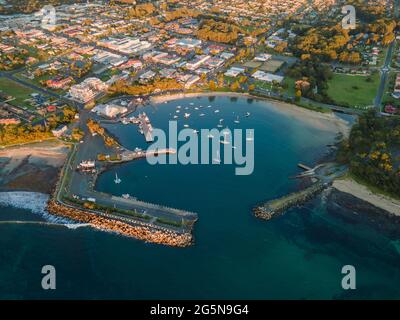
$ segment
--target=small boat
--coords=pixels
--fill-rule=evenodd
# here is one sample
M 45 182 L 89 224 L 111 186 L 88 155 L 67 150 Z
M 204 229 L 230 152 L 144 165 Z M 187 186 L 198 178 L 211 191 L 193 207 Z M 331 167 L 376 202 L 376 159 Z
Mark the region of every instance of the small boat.
M 217 163 L 221 163 L 220 154 L 218 150 L 217 151 L 217 157 L 213 159 L 213 162 Z
M 179 117 L 176 115 L 172 118 L 177 119 Z
M 254 139 L 251 134 L 250 136 L 246 138 L 246 141 L 254 141 Z
M 197 130 L 193 130 L 193 133 L 198 134 L 200 132 Z
M 114 180 L 115 184 L 120 184 L 122 181 L 118 176 L 116 172 L 115 179 Z
M 223 127 L 222 123 L 224 120 L 225 119 L 221 119 L 220 118 L 219 123 L 217 126 L 218 128 L 222 128 Z
M 240 122 L 239 117 L 238 115 L 235 121 L 234 119 L 234 123 L 239 124 Z
M 176 110 L 176 113 L 180 113 L 180 110 Z
M 188 104 L 192 106 L 195 104 L 192 102 L 190 103 Z
M 189 128 L 189 125 L 187 124 L 184 125 L 185 128 Z
M 202 113 L 198 116 L 202 117 L 205 116 L 205 115 L 206 114 Z
M 219 110 L 218 109 L 213 112 L 215 113 L 219 113 Z
M 130 197 L 130 195 L 128 194 L 124 194 L 121 196 L 125 199 L 129 199 Z
M 175 107 L 178 109 L 179 109 L 182 107 L 180 106 Z
M 199 110 L 199 108 L 197 107 L 193 108 L 196 110 Z
M 208 134 L 207 137 L 211 139 L 215 138 L 214 137 L 212 134 Z
M 208 104 L 207 108 L 211 108 L 213 106 L 209 105 Z
M 191 114 L 189 113 L 185 113 L 184 116 L 186 119 L 189 118 Z
M 224 139 L 225 140 L 220 140 L 220 143 L 224 145 L 229 145 L 230 143 L 230 142 Z
M 250 116 L 250 112 L 246 112 L 245 116 L 248 117 Z

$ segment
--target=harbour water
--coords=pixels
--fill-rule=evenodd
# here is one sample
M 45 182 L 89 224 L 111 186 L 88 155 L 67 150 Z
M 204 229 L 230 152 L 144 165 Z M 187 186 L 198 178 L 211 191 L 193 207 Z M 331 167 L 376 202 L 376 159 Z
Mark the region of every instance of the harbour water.
M 46 224 L 0 223 L 0 298 L 65 298 L 186 299 L 190 298 L 209 299 L 219 298 L 230 299 L 329 299 L 352 298 L 400 298 L 400 259 L 399 246 L 400 232 L 380 224 L 379 229 L 374 223 L 330 203 L 326 192 L 301 208 L 295 208 L 283 215 L 266 222 L 255 218 L 250 209 L 259 202 L 296 190 L 298 182 L 287 178 L 298 173 L 297 163 L 315 164 L 327 151 L 327 145 L 334 141 L 336 133 L 321 126 L 304 121 L 290 113 L 281 112 L 269 102 L 225 97 L 208 98 L 202 97 L 169 102 L 145 109 L 154 127 L 167 129 L 169 120 L 173 119 L 178 105 L 182 106 L 182 112 L 192 113 L 188 120 L 179 115 L 178 127 L 188 124 L 192 129 L 214 128 L 222 117 L 227 128 L 250 128 L 255 130 L 255 171 L 250 176 L 235 176 L 234 165 L 173 165 L 151 166 L 144 159 L 114 167 L 100 176 L 96 188 L 116 195 L 129 194 L 141 200 L 197 212 L 200 217 L 194 228 L 195 246 L 180 249 L 150 244 L 108 233 L 97 231 L 85 226 L 72 229 L 62 225 Z M 146 147 L 144 139 L 135 126 L 121 125 L 109 128 L 127 148 Z M 15 208 L 3 203 L 0 215 L 1 221 L 46 221 L 41 212 Z M 55 265 L 57 272 L 57 289 L 53 291 L 41 290 L 41 267 L 48 264 Z M 342 266 L 351 264 L 357 269 L 357 290 L 347 292 L 341 288 Z M 122 181 L 117 185 L 113 182 L 116 172 Z M 233 124 L 238 115 L 240 124 Z M 250 111 L 251 117 L 242 116 Z M 195 111 L 200 106 L 206 107 Z

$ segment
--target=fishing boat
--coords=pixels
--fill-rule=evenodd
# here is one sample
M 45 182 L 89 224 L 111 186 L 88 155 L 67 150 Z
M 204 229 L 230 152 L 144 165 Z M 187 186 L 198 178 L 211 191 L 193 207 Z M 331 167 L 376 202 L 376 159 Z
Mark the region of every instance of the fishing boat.
M 115 175 L 115 179 L 114 180 L 115 184 L 119 184 L 123 181 L 118 177 L 117 172 Z

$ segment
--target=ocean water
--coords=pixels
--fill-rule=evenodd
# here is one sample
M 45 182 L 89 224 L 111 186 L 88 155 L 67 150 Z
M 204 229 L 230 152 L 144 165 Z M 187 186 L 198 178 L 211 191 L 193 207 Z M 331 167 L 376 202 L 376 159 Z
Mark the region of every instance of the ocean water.
M 0 298 L 131 299 L 323 299 L 400 298 L 400 233 L 384 226 L 377 227 L 370 221 L 329 204 L 326 192 L 301 208 L 295 208 L 269 222 L 256 219 L 250 209 L 258 203 L 294 190 L 298 187 L 299 182 L 288 178 L 299 172 L 297 166 L 300 161 L 313 166 L 327 151 L 326 145 L 334 141 L 336 133 L 279 111 L 279 107 L 261 101 L 223 97 L 209 98 L 203 97 L 169 102 L 145 110 L 155 127 L 166 129 L 178 105 L 182 105 L 182 112 L 192 113 L 188 121 L 178 120 L 180 128 L 186 122 L 194 129 L 215 127 L 221 117 L 230 129 L 237 127 L 255 129 L 255 171 L 250 176 L 235 176 L 234 165 L 166 165 L 152 166 L 143 160 L 114 167 L 99 177 L 96 189 L 118 195 L 128 193 L 142 200 L 194 211 L 200 216 L 194 230 L 195 246 L 182 249 L 150 244 L 81 226 L 74 228 L 67 222 L 53 221 L 39 210 L 32 212 L 23 206 L 13 207 L 6 201 L 0 203 Z M 127 148 L 146 147 L 135 126 L 120 126 L 109 128 Z M 57 289 L 53 291 L 41 290 L 41 267 L 48 264 L 57 267 Z M 357 290 L 344 291 L 341 286 L 343 265 L 353 265 L 357 271 Z M 119 186 L 112 183 L 116 172 L 123 181 Z M 5 221 L 36 221 L 36 223 L 2 223 Z M 241 120 L 239 126 L 232 123 L 238 114 Z M 246 111 L 252 112 L 249 118 L 242 117 Z M 195 110 L 200 105 L 214 107 Z M 207 113 L 205 117 L 198 117 L 201 112 Z

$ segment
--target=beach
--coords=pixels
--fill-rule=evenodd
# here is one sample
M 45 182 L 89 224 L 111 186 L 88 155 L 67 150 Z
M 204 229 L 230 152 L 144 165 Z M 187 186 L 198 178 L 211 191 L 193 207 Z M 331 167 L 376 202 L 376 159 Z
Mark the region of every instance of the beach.
M 0 191 L 26 191 L 39 192 L 49 194 L 57 180 L 59 170 L 63 165 L 69 151 L 69 147 L 57 141 L 42 142 L 6 148 L 0 150 Z
M 374 193 L 367 188 L 366 186 L 362 185 L 351 179 L 342 179 L 338 180 L 334 180 L 333 187 L 339 191 L 350 194 L 357 198 L 362 200 L 395 216 L 400 217 L 400 201 L 386 196 Z
M 338 117 L 333 113 L 324 113 L 315 111 L 300 107 L 296 105 L 273 99 L 251 95 L 252 94 L 229 92 L 206 92 L 202 93 L 184 93 L 152 97 L 150 101 L 153 104 L 159 104 L 175 100 L 187 98 L 221 96 L 237 98 L 242 98 L 255 99 L 268 102 L 270 103 L 265 106 L 274 111 L 293 118 L 300 121 L 305 122 L 321 130 L 328 131 L 334 131 L 343 134 L 344 137 L 348 137 L 351 130 L 351 125 L 344 120 Z

